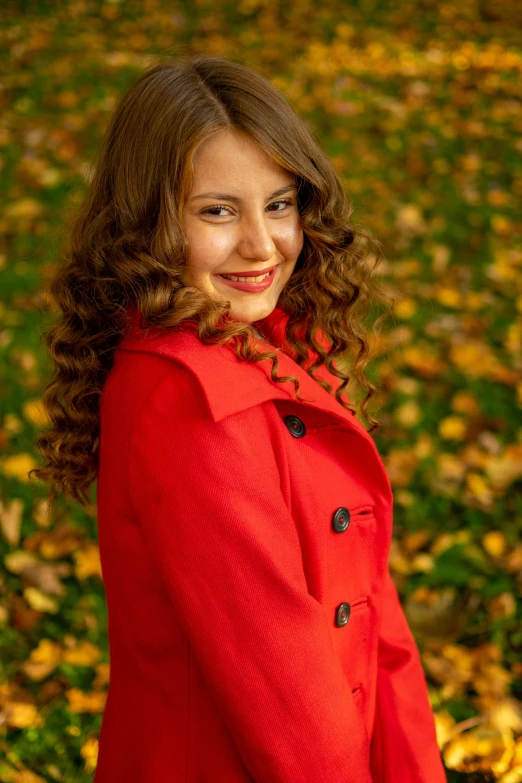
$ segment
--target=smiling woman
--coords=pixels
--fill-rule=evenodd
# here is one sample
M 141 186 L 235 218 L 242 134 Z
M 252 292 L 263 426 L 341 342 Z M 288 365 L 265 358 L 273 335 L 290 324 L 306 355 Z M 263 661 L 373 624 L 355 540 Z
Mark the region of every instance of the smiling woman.
M 335 363 L 341 356 L 366 393 L 360 412 L 377 427 L 365 408 L 375 388 L 362 372 L 370 354 L 364 321 L 369 302 L 393 303 L 372 277 L 380 243 L 350 221 L 351 207 L 335 172 L 305 123 L 265 76 L 237 62 L 202 55 L 186 60 L 161 62 L 145 72 L 122 98 L 111 118 L 85 202 L 73 217 L 70 247 L 50 290 L 61 316 L 44 338 L 56 369 L 43 398 L 52 426 L 36 443 L 47 464 L 31 473 L 51 484 L 51 508 L 57 486 L 66 497 L 88 503 L 87 489 L 96 477 L 99 548 L 109 618 L 110 686 L 100 734 L 95 783 L 302 783 L 442 783 L 444 776 L 420 658 L 388 569 L 392 530 L 392 490 L 383 462 L 353 403 L 342 397 L 350 376 Z
M 114 361 L 114 352 L 130 327 L 130 315 L 139 311 L 142 325 L 170 330 L 196 323 L 201 341 L 232 345 L 239 360 L 272 362 L 271 377 L 274 384 L 287 382 L 277 374 L 277 346 L 260 346 L 258 340 L 260 321 L 277 307 L 288 316 L 286 338 L 297 363 L 303 367 L 312 348 L 317 357 L 307 370 L 328 393 L 333 393 L 330 374 L 341 381 L 334 394 L 341 405 L 355 414 L 356 406 L 343 396 L 351 377 L 365 393 L 359 409 L 374 430 L 380 425 L 367 409 L 376 388 L 363 371 L 372 355 L 364 323 L 370 303 L 385 307 L 372 326 L 375 334 L 397 300 L 373 275 L 381 258 L 381 244 L 367 229 L 350 221 L 353 208 L 332 165 L 305 122 L 265 76 L 241 64 L 214 55 L 162 60 L 144 71 L 118 103 L 107 126 L 84 202 L 69 217 L 64 228 L 63 261 L 48 289 L 60 317 L 42 337 L 56 372 L 42 395 L 51 425 L 34 444 L 46 463 L 29 474 L 50 484 L 49 505 L 52 514 L 57 491 L 81 505 L 91 502 L 87 491 L 98 476 L 99 395 Z M 230 280 L 223 276 L 258 276 L 273 267 L 270 277 L 257 283 Z M 335 364 L 338 358 L 351 362 L 351 374 Z M 293 372 L 290 377 L 299 400 L 299 382 Z
M 181 278 L 183 283 L 208 292 L 214 298 L 230 295 L 230 313 L 237 321 L 253 322 L 270 314 L 276 306 L 283 289 L 291 277 L 304 242 L 303 231 L 297 204 L 297 188 L 294 181 L 289 181 L 288 173 L 246 135 L 232 130 L 224 130 L 202 143 L 195 156 L 193 186 L 183 210 L 183 228 L 188 240 L 187 267 Z M 227 192 L 209 192 L 221 188 Z M 275 200 L 285 194 L 288 198 Z

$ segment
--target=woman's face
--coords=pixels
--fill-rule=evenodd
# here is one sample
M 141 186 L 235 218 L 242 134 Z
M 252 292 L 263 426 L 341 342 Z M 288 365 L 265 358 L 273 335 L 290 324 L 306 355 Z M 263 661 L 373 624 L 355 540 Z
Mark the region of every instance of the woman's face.
M 197 287 L 215 298 L 219 296 L 231 301 L 231 317 L 244 322 L 252 322 L 268 316 L 276 306 L 280 294 L 291 275 L 303 245 L 303 235 L 297 204 L 297 193 L 293 175 L 275 162 L 247 136 L 227 129 L 209 139 L 197 150 L 194 161 L 194 183 L 183 209 L 183 226 L 188 242 L 188 263 L 181 280 L 185 285 Z M 274 267 L 271 285 L 264 290 L 254 292 L 239 290 L 231 286 L 220 275 L 224 274 L 238 276 L 245 272 L 261 273 Z

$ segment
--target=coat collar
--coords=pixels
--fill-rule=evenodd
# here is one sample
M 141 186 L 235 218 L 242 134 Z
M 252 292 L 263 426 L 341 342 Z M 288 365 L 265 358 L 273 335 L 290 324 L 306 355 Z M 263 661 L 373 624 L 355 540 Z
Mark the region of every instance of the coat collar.
M 281 400 L 292 401 L 297 405 L 305 404 L 328 414 L 332 419 L 332 424 L 343 426 L 361 433 L 376 448 L 373 440 L 362 423 L 314 380 L 292 357 L 292 349 L 285 341 L 286 326 L 290 316 L 277 306 L 268 317 L 255 322 L 255 326 L 263 336 L 258 342 L 267 345 L 266 350 L 274 346 L 283 349 L 278 354 L 277 376 L 294 375 L 299 381 L 299 393 L 306 403 L 294 399 L 294 382 L 274 383 L 270 376 L 271 361 L 267 360 L 252 364 L 238 360 L 233 347 L 224 345 L 206 345 L 200 341 L 193 321 L 186 321 L 171 332 L 152 327 L 140 331 L 140 312 L 130 306 L 127 310 L 130 327 L 129 331 L 119 346 L 120 350 L 149 352 L 172 358 L 183 363 L 198 377 L 207 399 L 213 420 L 217 422 L 224 418 L 269 400 Z M 331 383 L 335 391 L 341 382 L 322 366 L 317 374 Z M 309 367 L 316 355 L 312 350 L 305 366 Z

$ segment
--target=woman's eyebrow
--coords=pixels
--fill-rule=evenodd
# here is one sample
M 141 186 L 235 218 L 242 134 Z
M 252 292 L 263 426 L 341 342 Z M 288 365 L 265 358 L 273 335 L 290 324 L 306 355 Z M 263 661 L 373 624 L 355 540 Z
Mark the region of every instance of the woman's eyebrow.
M 237 203 L 243 203 L 243 199 L 229 194 L 214 192 L 209 192 L 211 193 L 200 194 L 191 198 L 191 200 L 206 198 L 210 198 L 231 201 Z M 296 187 L 295 184 L 291 184 L 280 189 L 271 194 L 266 200 L 268 201 L 278 196 L 283 195 Z

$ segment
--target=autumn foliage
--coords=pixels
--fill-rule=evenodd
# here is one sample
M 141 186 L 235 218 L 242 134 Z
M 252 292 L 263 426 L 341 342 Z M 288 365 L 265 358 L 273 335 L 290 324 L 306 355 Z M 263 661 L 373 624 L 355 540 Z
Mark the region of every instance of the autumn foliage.
M 203 52 L 236 58 L 268 75 L 310 124 L 357 207 L 353 217 L 383 242 L 387 260 L 379 267 L 385 283 L 400 295 L 389 326 L 375 341 L 376 356 L 369 373 L 379 389 L 370 406 L 382 425 L 376 436 L 395 494 L 395 532 L 390 565 L 423 658 L 448 780 L 522 782 L 522 250 L 520 201 L 522 194 L 521 7 L 506 0 L 400 0 L 396 2 L 227 0 L 117 2 L 69 0 L 59 4 L 4 2 L 0 46 L 4 74 L 0 91 L 0 192 L 5 205 L 0 215 L 0 540 L 3 568 L 0 584 L 0 780 L 15 783 L 91 780 L 96 763 L 98 734 L 109 682 L 106 608 L 97 544 L 95 496 L 91 510 L 63 505 L 52 523 L 46 509 L 47 487 L 27 481 L 27 471 L 39 464 L 32 444 L 45 421 L 39 399 L 49 370 L 37 335 L 54 317 L 45 286 L 55 267 L 64 215 L 81 199 L 98 141 L 116 95 L 156 56 Z

